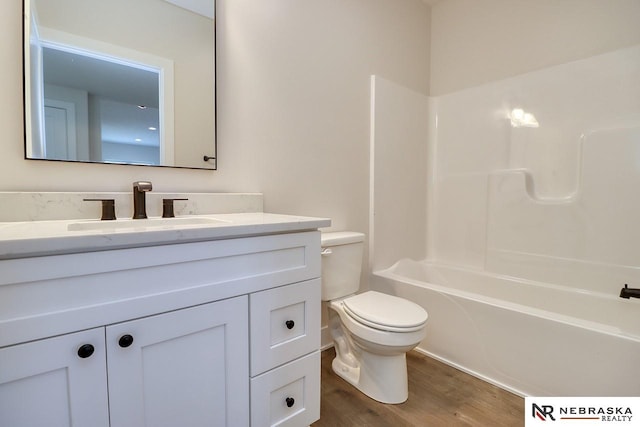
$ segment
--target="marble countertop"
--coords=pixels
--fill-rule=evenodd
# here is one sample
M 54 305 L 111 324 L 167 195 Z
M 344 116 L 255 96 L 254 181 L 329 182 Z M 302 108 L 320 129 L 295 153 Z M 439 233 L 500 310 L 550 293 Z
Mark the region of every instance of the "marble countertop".
M 265 213 L 261 212 L 181 216 L 173 219 L 149 218 L 149 220 L 124 220 L 108 221 L 75 219 L 65 220 L 0 222 L 0 259 L 8 259 L 117 249 L 192 242 L 300 231 L 313 230 L 331 225 L 331 219 Z

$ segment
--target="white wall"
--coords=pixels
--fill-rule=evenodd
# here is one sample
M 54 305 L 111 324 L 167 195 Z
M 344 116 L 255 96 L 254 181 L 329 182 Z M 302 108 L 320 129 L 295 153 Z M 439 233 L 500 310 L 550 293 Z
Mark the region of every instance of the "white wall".
M 640 0 L 444 0 L 435 4 L 432 9 L 431 82 L 431 95 L 439 95 L 562 63 L 603 53 L 622 47 L 630 46 L 640 41 L 640 26 L 637 21 L 640 14 Z
M 259 177 L 267 209 L 330 216 L 334 221 L 334 229 L 351 229 L 367 232 L 368 213 L 369 75 L 378 73 L 427 93 L 428 79 L 428 45 L 429 9 L 419 1 L 376 0 L 315 2 L 294 0 L 267 2 L 255 0 L 226 1 L 219 12 L 221 19 L 221 43 L 226 47 L 218 57 L 223 67 L 220 74 L 223 84 L 218 91 L 227 116 L 220 121 L 221 140 L 227 143 L 220 147 L 221 167 L 233 167 L 237 177 L 236 183 L 245 185 Z
M 158 191 L 213 192 L 217 191 L 264 192 L 266 211 L 332 217 L 335 229 L 368 230 L 369 79 L 371 74 L 380 74 L 423 93 L 428 93 L 430 10 L 421 0 L 334 0 L 319 2 L 292 0 L 219 0 L 218 15 L 218 127 L 219 170 L 215 172 L 111 165 L 91 165 L 23 160 L 21 1 L 0 3 L 0 94 L 0 128 L 3 132 L 0 147 L 0 191 L 129 191 L 133 180 L 150 179 Z

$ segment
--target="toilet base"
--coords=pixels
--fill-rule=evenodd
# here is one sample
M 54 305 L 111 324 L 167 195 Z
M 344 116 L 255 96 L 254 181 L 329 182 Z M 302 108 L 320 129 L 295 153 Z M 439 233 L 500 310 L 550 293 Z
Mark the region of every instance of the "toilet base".
M 358 353 L 359 359 L 358 367 L 350 366 L 342 361 L 339 357 L 334 358 L 332 365 L 333 371 L 339 376 L 366 395 L 379 402 L 390 404 L 397 404 L 405 402 L 408 397 L 408 384 L 406 358 L 406 353 L 390 356 L 377 355 L 360 349 Z

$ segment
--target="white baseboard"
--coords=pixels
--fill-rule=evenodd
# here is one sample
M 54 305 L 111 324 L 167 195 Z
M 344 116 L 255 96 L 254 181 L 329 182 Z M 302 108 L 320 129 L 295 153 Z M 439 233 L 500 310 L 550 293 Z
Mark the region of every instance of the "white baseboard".
M 321 328 L 321 343 L 320 350 L 323 351 L 334 346 L 333 341 L 330 335 L 328 328 L 326 325 Z

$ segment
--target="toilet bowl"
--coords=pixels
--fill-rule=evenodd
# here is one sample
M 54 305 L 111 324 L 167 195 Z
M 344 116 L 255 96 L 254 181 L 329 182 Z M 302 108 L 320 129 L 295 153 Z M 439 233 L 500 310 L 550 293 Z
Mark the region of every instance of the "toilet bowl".
M 426 311 L 418 305 L 402 298 L 373 291 L 356 294 L 359 284 L 364 236 L 361 232 L 322 233 L 323 256 L 322 261 L 322 292 L 324 301 L 328 301 L 329 321 L 329 330 L 335 346 L 336 356 L 332 363 L 333 371 L 369 397 L 384 403 L 403 403 L 408 397 L 408 386 L 406 362 L 406 352 L 416 347 L 425 338 Z

